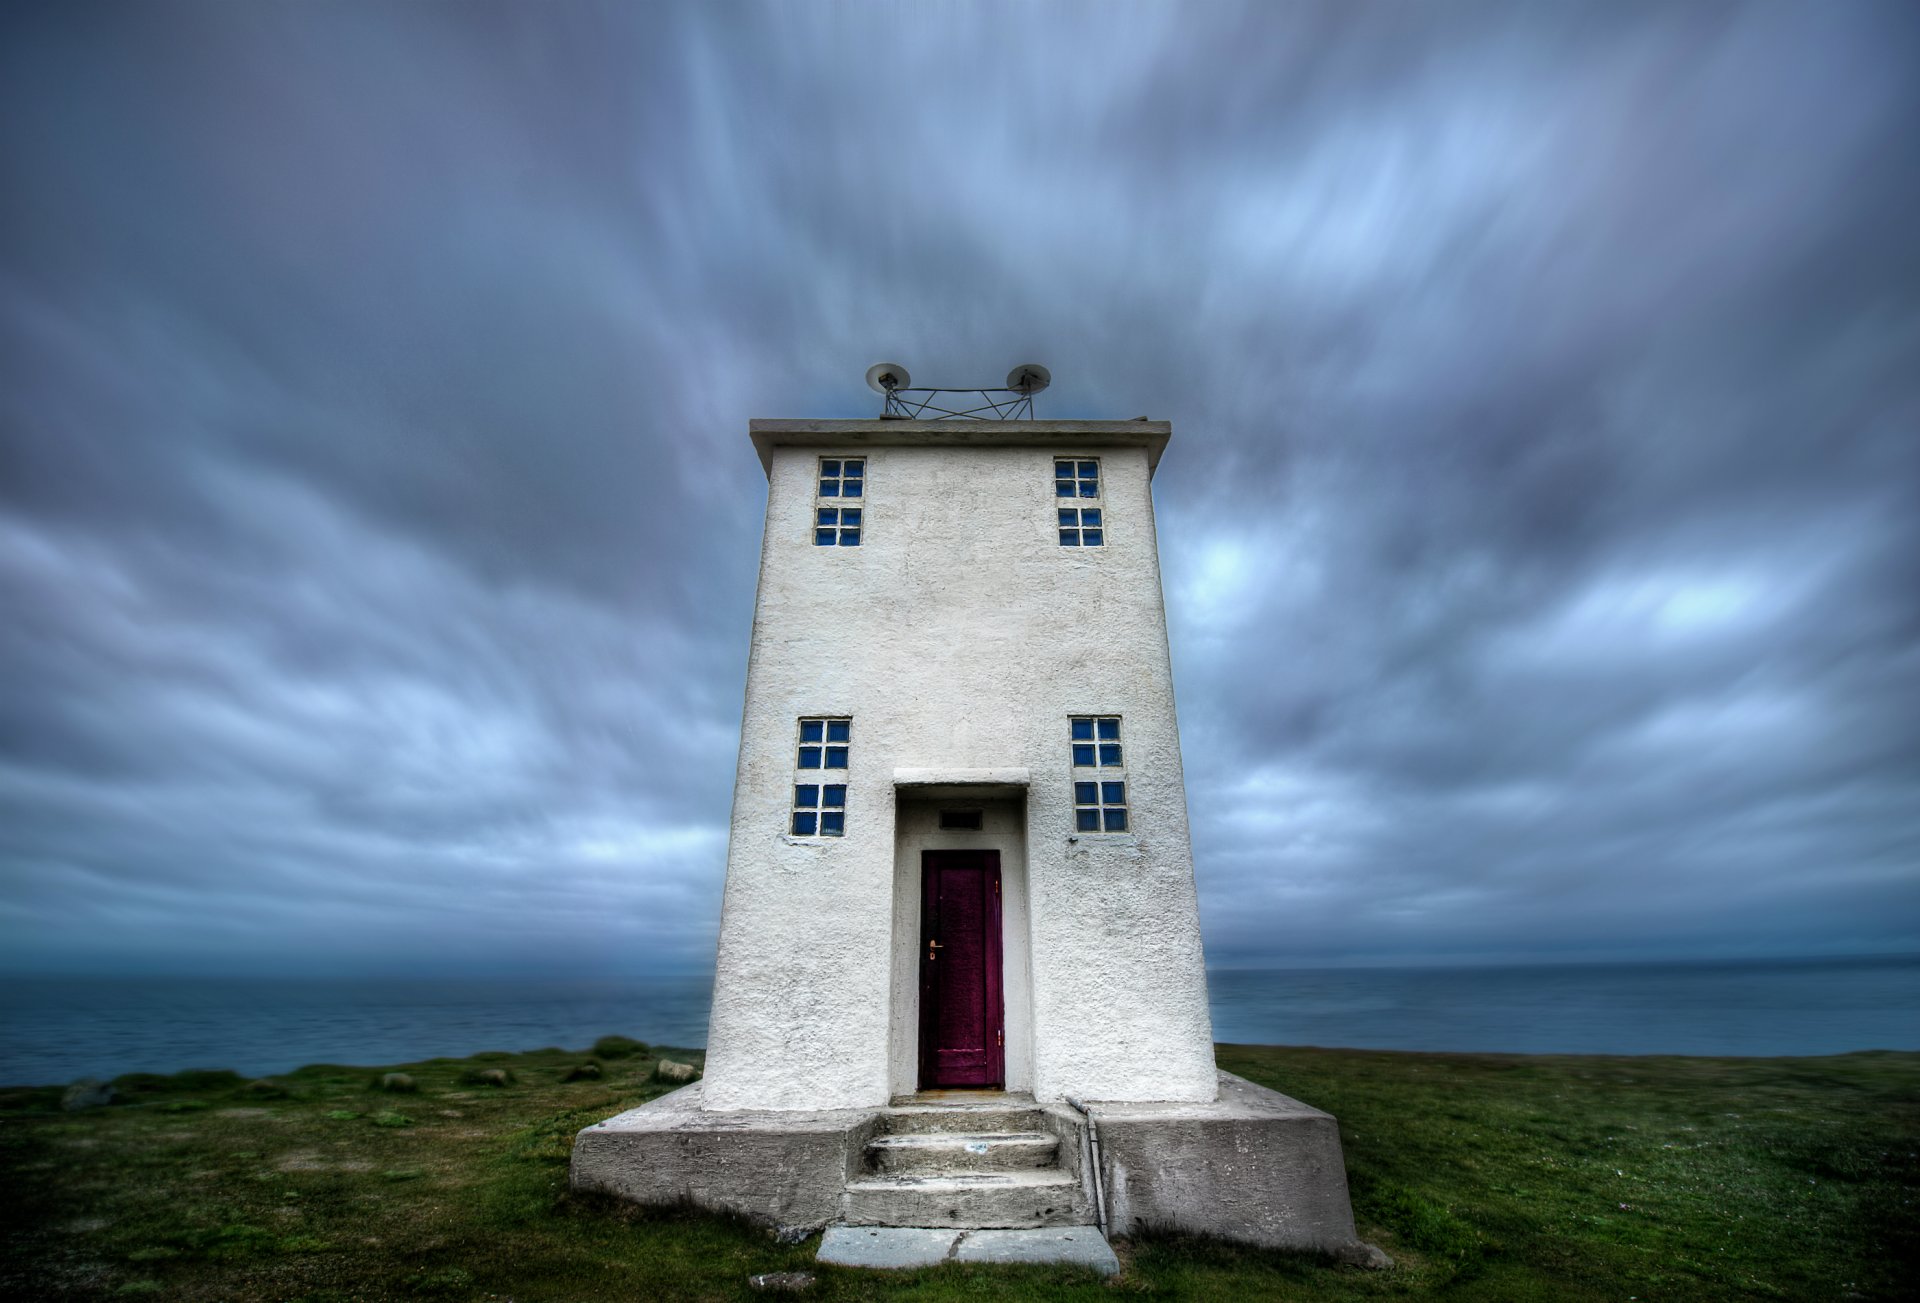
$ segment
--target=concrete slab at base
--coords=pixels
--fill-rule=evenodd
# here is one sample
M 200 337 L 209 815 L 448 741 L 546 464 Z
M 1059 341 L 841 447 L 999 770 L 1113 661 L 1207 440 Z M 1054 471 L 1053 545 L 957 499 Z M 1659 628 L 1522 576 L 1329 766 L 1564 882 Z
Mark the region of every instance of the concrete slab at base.
M 846 1266 L 895 1269 L 931 1266 L 948 1260 L 962 1232 L 952 1229 L 832 1226 L 826 1229 L 816 1255 L 818 1261 Z
M 844 1266 L 890 1269 L 923 1267 L 945 1262 L 1028 1264 L 1068 1264 L 1088 1267 L 1109 1276 L 1119 1274 L 1119 1263 L 1110 1245 L 1095 1227 L 965 1230 L 946 1228 L 832 1226 L 825 1230 L 816 1260 Z
M 857 1155 L 874 1131 L 880 1111 L 859 1109 L 800 1112 L 702 1109 L 703 1080 L 580 1131 L 575 1140 L 569 1181 L 574 1190 L 605 1193 L 646 1205 L 689 1205 L 738 1214 L 774 1226 L 814 1230 L 837 1220 L 852 1155 Z
M 1218 1098 L 1210 1103 L 1088 1103 L 1099 1132 L 1110 1233 L 1121 1235 L 1157 1228 L 1209 1234 L 1260 1246 L 1349 1255 L 1357 1244 L 1337 1123 L 1333 1116 L 1222 1070 Z
M 1096 1227 L 1086 1227 L 972 1231 L 964 1234 L 955 1248 L 952 1261 L 961 1262 L 1032 1264 L 1069 1264 L 1086 1266 L 1110 1276 L 1119 1274 L 1119 1263 L 1109 1243 Z

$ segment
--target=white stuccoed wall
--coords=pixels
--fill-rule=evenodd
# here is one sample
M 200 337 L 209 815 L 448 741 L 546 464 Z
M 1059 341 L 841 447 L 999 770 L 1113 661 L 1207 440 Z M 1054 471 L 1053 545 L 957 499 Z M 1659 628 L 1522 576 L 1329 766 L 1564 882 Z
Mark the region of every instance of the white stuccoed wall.
M 704 1096 L 707 1109 L 812 1109 L 885 1104 L 913 1060 L 918 901 L 896 901 L 896 881 L 918 893 L 918 834 L 896 828 L 895 770 L 1026 770 L 1026 799 L 996 807 L 995 828 L 1025 823 L 1024 844 L 986 840 L 1023 869 L 1024 901 L 1007 911 L 1008 978 L 1009 1088 L 1030 1088 L 1041 1099 L 1211 1101 L 1216 1082 L 1150 487 L 1150 462 L 1169 435 L 1164 423 L 1038 422 L 960 424 L 848 421 L 753 423 L 771 483 L 733 814 Z M 846 836 L 815 840 L 787 836 L 797 720 L 805 714 L 852 717 Z M 1074 832 L 1068 716 L 1121 714 L 1132 832 L 1094 835 Z M 866 456 L 866 523 L 860 548 L 814 547 L 810 536 L 819 456 Z M 1057 542 L 1052 460 L 1066 454 L 1101 458 L 1107 531 L 1103 548 L 1062 548 Z

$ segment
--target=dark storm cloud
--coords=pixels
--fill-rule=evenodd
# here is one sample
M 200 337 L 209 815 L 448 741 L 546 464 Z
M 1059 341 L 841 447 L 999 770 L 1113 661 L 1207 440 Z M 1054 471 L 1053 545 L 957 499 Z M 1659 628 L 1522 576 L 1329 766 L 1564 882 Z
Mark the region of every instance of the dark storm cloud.
M 1920 478 L 1920 162 L 1920 31 L 1905 6 L 791 6 L 601 6 L 16 6 L 0 51 L 0 139 L 10 199 L 0 215 L 0 576 L 11 617 L 0 629 L 0 926 L 18 965 L 651 967 L 704 964 L 711 953 L 764 483 L 743 435 L 749 415 L 864 414 L 860 370 L 885 355 L 932 381 L 988 381 L 1031 355 L 1055 369 L 1050 415 L 1171 417 L 1177 433 L 1157 486 L 1197 853 L 1211 954 L 1225 963 L 1480 955 L 1851 951 L 1920 946 L 1920 548 L 1912 497 Z

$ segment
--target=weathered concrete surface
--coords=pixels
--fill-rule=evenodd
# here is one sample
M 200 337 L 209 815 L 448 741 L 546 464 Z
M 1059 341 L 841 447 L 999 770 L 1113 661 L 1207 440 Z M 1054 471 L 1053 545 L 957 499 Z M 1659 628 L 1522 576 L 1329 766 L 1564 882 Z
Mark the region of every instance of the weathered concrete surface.
M 897 1269 L 935 1265 L 947 1260 L 962 1232 L 952 1229 L 933 1229 L 913 1227 L 869 1227 L 833 1226 L 826 1229 L 816 1256 L 818 1261 L 847 1266 Z
M 1062 1263 L 1085 1266 L 1109 1275 L 1119 1274 L 1119 1264 L 1109 1244 L 1094 1227 L 964 1230 L 907 1227 L 862 1227 L 838 1226 L 827 1228 L 816 1256 L 819 1261 L 849 1266 L 895 1269 L 934 1265 L 943 1261 L 1032 1264 Z
M 906 1175 L 963 1171 L 1000 1171 L 1056 1167 L 1060 1138 L 1048 1132 L 1024 1131 L 1018 1132 L 943 1133 L 931 1132 L 879 1136 L 866 1146 L 870 1164 L 881 1174 Z
M 829 1225 L 942 1228 L 945 1233 L 988 1228 L 1085 1228 L 1096 1220 L 1081 1122 L 1066 1107 L 983 1100 L 950 1106 L 918 1102 L 876 1110 L 718 1111 L 701 1108 L 702 1082 L 579 1132 L 574 1149 L 571 1185 L 653 1205 L 684 1203 L 743 1215 L 770 1226 L 810 1231 Z M 1258 1245 L 1322 1252 L 1365 1264 L 1383 1260 L 1355 1238 L 1337 1129 L 1331 1115 L 1229 1074 L 1219 1073 L 1218 1099 L 1204 1103 L 1088 1103 L 1099 1130 L 1107 1207 L 1113 1234 L 1164 1228 L 1205 1233 Z
M 579 1132 L 569 1172 L 572 1189 L 606 1193 L 647 1205 L 692 1204 L 706 1209 L 736 1213 L 772 1226 L 816 1229 L 838 1219 L 852 1160 L 876 1127 L 878 1110 L 714 1112 L 700 1107 L 705 1082 L 698 1082 Z
M 1088 1103 L 1098 1128 L 1110 1231 L 1123 1235 L 1151 1228 L 1205 1233 L 1256 1245 L 1351 1256 L 1358 1247 L 1336 1120 L 1331 1115 L 1223 1071 L 1217 1100 L 1198 1104 Z
M 843 1207 L 844 1220 L 853 1225 L 908 1225 L 928 1227 L 1007 1228 L 1086 1225 L 1093 1220 L 1093 1211 L 1079 1178 L 1058 1168 L 1009 1171 L 870 1176 L 847 1182 Z
M 1171 436 L 1171 423 L 1158 421 L 888 421 L 857 419 L 756 419 L 750 422 L 750 434 L 763 466 L 770 474 L 776 448 L 816 448 L 825 443 L 844 448 L 850 455 L 860 455 L 872 447 L 930 445 L 982 447 L 1032 443 L 1036 438 L 1060 443 L 1065 451 L 1094 442 L 1144 449 L 1150 469 L 1156 467 Z
M 1063 1263 L 1086 1266 L 1110 1276 L 1119 1274 L 1119 1263 L 1109 1243 L 1096 1227 L 1069 1227 L 1023 1230 L 981 1230 L 964 1234 L 953 1251 L 952 1260 L 958 1262 L 1037 1264 Z

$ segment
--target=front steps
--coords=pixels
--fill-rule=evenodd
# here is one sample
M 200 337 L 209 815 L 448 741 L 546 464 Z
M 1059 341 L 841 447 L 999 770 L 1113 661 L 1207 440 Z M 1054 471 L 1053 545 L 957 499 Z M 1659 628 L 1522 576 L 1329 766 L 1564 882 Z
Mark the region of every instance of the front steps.
M 579 1132 L 571 1163 L 571 1187 L 655 1206 L 694 1205 L 802 1234 L 852 1222 L 861 1233 L 879 1226 L 916 1227 L 958 1256 L 1001 1241 L 1088 1240 L 1071 1229 L 1095 1223 L 1084 1164 L 1091 1145 L 1081 1115 L 1063 1103 L 1037 1104 L 1028 1096 L 978 1092 L 904 1097 L 887 1106 L 814 1110 L 704 1109 L 704 1082 L 697 1082 Z M 1109 1233 L 1121 1237 L 1147 1227 L 1210 1235 L 1261 1247 L 1318 1252 L 1377 1266 L 1385 1257 L 1355 1237 L 1336 1122 L 1322 1111 L 1223 1072 L 1216 1099 L 1204 1102 L 1088 1102 L 1098 1133 Z
M 977 1100 L 943 1099 L 933 1103 L 910 1099 L 884 1111 L 877 1131 L 864 1144 L 859 1171 L 847 1181 L 842 1197 L 843 1222 L 849 1226 L 977 1229 L 1087 1226 L 1095 1221 L 1080 1173 L 1078 1130 L 1071 1119 L 1017 1097 L 983 1096 Z

